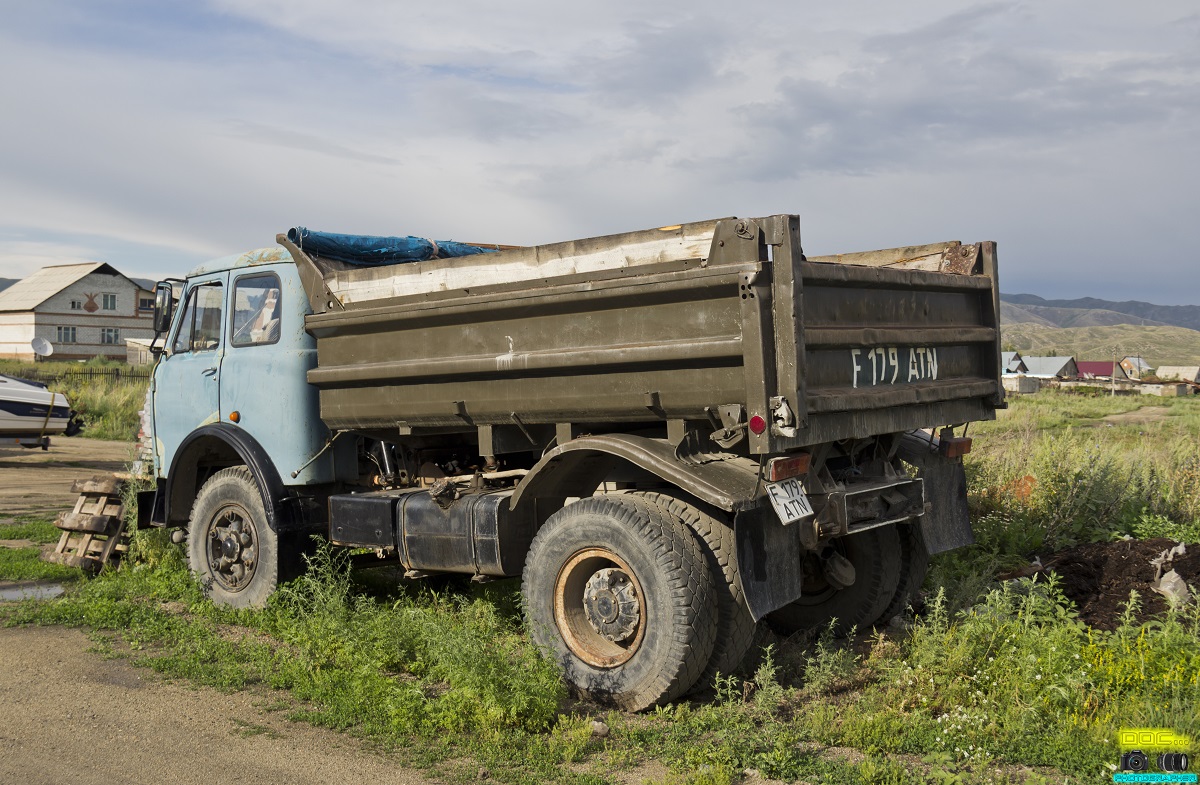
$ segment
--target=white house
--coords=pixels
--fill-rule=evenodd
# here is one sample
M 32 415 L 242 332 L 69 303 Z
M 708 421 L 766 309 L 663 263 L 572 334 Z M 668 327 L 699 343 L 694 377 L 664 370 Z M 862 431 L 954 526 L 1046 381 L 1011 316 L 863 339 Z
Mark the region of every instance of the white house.
M 0 292 L 0 358 L 34 359 L 31 341 L 37 336 L 53 344 L 55 359 L 86 359 L 99 356 L 125 360 L 127 338 L 152 338 L 153 293 L 146 290 L 108 264 L 93 262 L 46 267 Z

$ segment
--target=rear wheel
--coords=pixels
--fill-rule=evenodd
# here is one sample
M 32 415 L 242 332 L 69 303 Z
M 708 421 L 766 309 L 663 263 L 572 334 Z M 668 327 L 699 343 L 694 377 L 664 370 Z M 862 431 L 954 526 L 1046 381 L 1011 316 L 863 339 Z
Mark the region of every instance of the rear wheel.
M 568 683 L 584 697 L 638 711 L 680 697 L 696 682 L 711 658 L 717 626 L 716 593 L 701 542 L 682 522 L 659 507 L 633 496 L 595 496 L 571 504 L 551 516 L 532 542 L 521 582 L 532 639 L 558 662 Z
M 663 493 L 649 491 L 636 494 L 661 507 L 671 515 L 681 520 L 702 539 L 706 547 L 706 558 L 716 586 L 717 598 L 717 623 L 716 640 L 712 656 L 696 686 L 701 689 L 709 687 L 718 674 L 728 675 L 737 669 L 752 645 L 756 627 L 756 623 L 745 601 L 739 577 L 733 530 L 726 522 L 716 517 L 721 513 L 705 511 L 700 507 Z
M 214 602 L 234 607 L 262 607 L 280 581 L 279 541 L 275 532 L 270 528 L 257 485 L 246 466 L 237 466 L 218 471 L 204 483 L 193 505 L 188 530 L 188 551 L 191 570 L 197 575 Z
M 801 566 L 803 573 L 802 595 L 798 600 L 768 615 L 768 619 L 773 626 L 786 634 L 827 627 L 835 618 L 834 631 L 840 635 L 849 634 L 852 629 L 862 630 L 873 624 L 881 615 L 896 595 L 901 575 L 901 542 L 895 526 L 883 526 L 836 539 L 829 544 L 854 567 L 854 581 L 844 588 L 838 588 L 827 579 L 819 557 L 814 553 L 807 553 Z
M 879 625 L 885 624 L 898 614 L 904 611 L 916 596 L 923 584 L 928 571 L 930 559 L 919 524 L 902 524 L 897 527 L 901 548 L 901 570 L 897 590 L 892 600 L 875 623 Z

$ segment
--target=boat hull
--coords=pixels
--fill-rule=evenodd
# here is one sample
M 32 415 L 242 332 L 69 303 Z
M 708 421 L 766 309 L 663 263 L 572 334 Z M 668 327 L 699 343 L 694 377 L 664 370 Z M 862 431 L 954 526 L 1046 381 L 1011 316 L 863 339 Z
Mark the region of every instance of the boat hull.
M 72 414 L 66 395 L 49 391 L 46 387 L 37 383 L 0 375 L 0 437 L 8 438 L 53 436 L 64 433 L 70 426 Z

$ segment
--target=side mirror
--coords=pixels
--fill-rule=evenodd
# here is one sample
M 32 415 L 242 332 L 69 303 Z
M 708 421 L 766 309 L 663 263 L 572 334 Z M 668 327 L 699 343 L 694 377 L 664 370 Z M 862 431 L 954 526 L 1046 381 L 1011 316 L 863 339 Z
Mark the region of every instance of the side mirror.
M 153 322 L 153 326 L 156 333 L 166 333 L 170 329 L 173 312 L 173 288 L 170 282 L 163 281 L 156 283 Z

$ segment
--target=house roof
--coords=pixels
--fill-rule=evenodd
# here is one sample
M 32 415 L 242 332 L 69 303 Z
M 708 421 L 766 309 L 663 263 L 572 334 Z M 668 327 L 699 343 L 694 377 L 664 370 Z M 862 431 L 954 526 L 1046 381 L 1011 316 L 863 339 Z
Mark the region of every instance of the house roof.
M 1114 374 L 1114 363 L 1111 361 L 1077 361 L 1076 365 L 1080 375 L 1086 377 L 1097 377 L 1112 378 Z M 1125 378 L 1126 374 L 1119 364 L 1116 364 L 1117 371 L 1116 378 Z
M 51 297 L 90 274 L 96 273 L 115 275 L 127 280 L 141 291 L 142 287 L 108 264 L 100 262 L 89 262 L 76 264 L 49 266 L 41 269 L 0 292 L 0 312 L 9 311 L 31 311 Z
M 1140 371 L 1148 371 L 1153 368 L 1143 358 L 1135 356 L 1126 356 L 1121 361 L 1122 364 L 1128 364 L 1128 366 Z
M 1009 352 L 1002 352 L 1002 362 L 1003 372 L 1008 373 L 1016 373 L 1025 371 L 1027 369 L 1019 352 L 1011 351 Z
M 1159 379 L 1166 380 L 1178 380 L 1194 382 L 1200 380 L 1200 367 L 1192 366 L 1162 366 L 1157 369 L 1155 374 Z
M 1069 356 L 1040 357 L 1024 356 L 1023 361 L 1027 367 L 1027 374 L 1033 376 L 1047 377 L 1066 376 L 1077 376 L 1077 369 L 1073 368 L 1075 364 L 1074 358 Z

